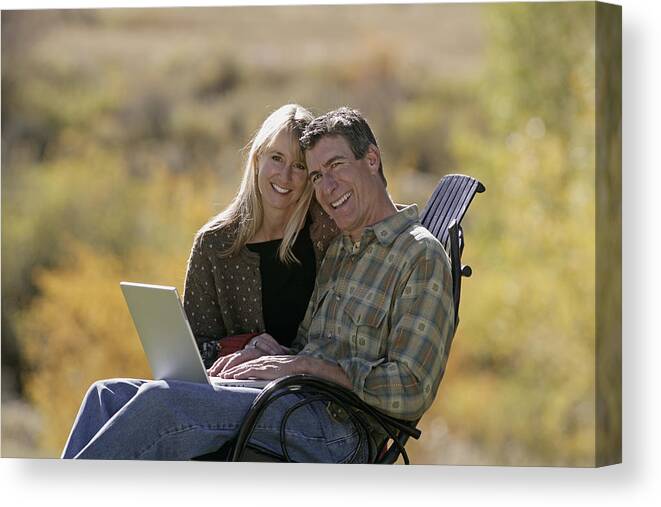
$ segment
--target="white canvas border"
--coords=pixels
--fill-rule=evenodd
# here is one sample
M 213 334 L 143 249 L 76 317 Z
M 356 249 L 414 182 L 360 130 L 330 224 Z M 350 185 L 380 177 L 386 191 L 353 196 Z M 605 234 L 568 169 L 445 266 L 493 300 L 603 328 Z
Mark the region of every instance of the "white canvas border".
M 661 497 L 657 451 L 661 451 L 658 429 L 661 425 L 659 404 L 660 370 L 656 363 L 661 355 L 657 289 L 661 284 L 657 259 L 661 258 L 658 236 L 660 160 L 658 146 L 659 91 L 661 84 L 657 60 L 661 49 L 657 4 L 642 0 L 622 0 L 623 10 L 624 77 L 623 240 L 623 329 L 624 464 L 597 470 L 572 469 L 432 466 L 397 467 L 306 465 L 279 466 L 251 464 L 161 463 L 107 462 L 67 463 L 54 460 L 0 459 L 0 495 L 4 501 L 19 500 L 27 504 L 65 502 L 69 505 L 105 505 L 157 503 L 161 505 L 188 505 L 197 501 L 225 506 L 237 502 L 253 505 L 335 505 L 341 502 L 393 505 L 467 505 L 480 504 L 516 506 L 520 505 L 599 504 L 603 506 L 648 504 Z M 256 5 L 351 2 L 252 1 L 214 2 L 158 1 L 105 2 L 1 1 L 0 8 L 28 8 L 129 6 Z

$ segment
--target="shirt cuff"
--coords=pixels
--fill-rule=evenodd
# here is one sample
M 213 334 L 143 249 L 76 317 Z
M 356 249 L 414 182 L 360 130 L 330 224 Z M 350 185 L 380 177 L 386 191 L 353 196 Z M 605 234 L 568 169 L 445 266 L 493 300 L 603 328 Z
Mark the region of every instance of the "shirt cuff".
M 345 372 L 351 381 L 353 386 L 354 393 L 360 398 L 364 398 L 364 390 L 366 379 L 374 367 L 383 362 L 384 358 L 378 360 L 373 362 L 367 361 L 361 358 L 355 357 L 338 360 L 339 365 Z

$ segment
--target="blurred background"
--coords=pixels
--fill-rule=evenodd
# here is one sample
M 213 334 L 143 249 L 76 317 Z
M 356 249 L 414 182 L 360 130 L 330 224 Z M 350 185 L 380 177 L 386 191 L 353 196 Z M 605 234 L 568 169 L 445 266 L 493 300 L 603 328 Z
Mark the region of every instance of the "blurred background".
M 182 287 L 192 237 L 205 220 L 223 208 L 239 186 L 244 146 L 266 115 L 284 103 L 299 102 L 318 114 L 345 104 L 359 109 L 366 115 L 380 143 L 391 194 L 396 201 L 424 205 L 440 176 L 455 172 L 470 174 L 485 183 L 488 192 L 477 197 L 463 225 L 467 240 L 463 261 L 473 267 L 474 276 L 464 281 L 460 324 L 436 402 L 421 422 L 422 440 L 407 445 L 413 463 L 590 466 L 595 456 L 595 37 L 594 4 L 586 3 L 524 4 L 481 4 L 8 11 L 2 13 L 2 457 L 56 457 L 60 453 L 86 388 L 97 378 L 151 375 L 117 283 L 125 279 Z

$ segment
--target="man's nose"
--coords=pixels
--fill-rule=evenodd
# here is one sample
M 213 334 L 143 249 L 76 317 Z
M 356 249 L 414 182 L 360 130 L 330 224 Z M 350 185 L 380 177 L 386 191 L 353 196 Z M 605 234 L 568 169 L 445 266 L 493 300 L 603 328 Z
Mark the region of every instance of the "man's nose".
M 322 181 L 322 189 L 325 194 L 330 196 L 337 187 L 337 183 L 335 179 L 331 173 L 328 173 L 323 176 Z

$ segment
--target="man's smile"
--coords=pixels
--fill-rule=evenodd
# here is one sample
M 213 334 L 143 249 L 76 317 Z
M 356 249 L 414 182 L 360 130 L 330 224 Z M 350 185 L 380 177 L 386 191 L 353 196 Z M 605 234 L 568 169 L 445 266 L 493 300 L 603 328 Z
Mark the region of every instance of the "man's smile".
M 340 198 L 333 202 L 331 202 L 331 206 L 333 209 L 337 209 L 343 205 L 352 195 L 352 191 L 349 191 L 340 197 Z

